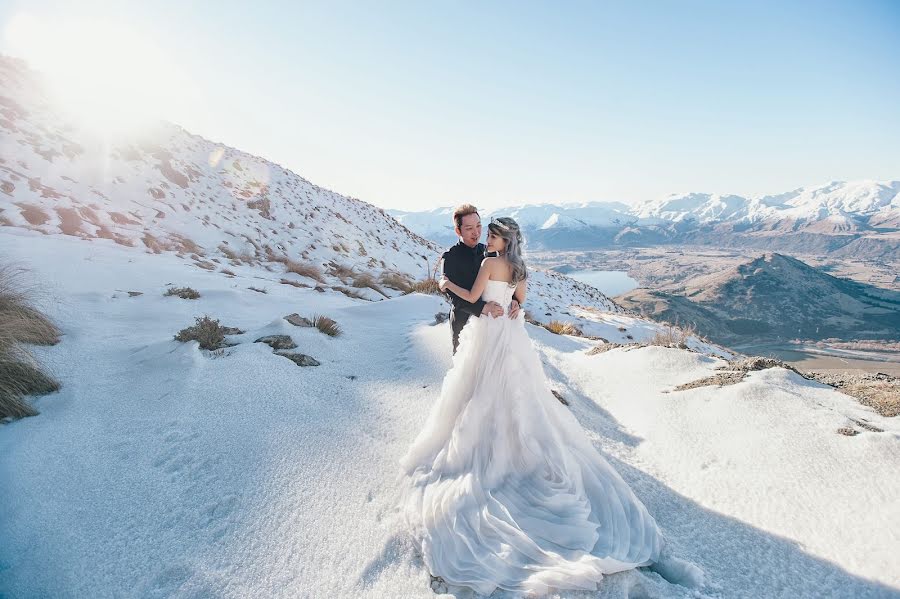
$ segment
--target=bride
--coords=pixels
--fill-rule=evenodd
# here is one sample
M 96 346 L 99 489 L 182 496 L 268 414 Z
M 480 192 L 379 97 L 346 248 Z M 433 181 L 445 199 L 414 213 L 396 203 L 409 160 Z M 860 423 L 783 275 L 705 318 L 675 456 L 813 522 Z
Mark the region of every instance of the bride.
M 471 319 L 461 332 L 459 349 L 443 382 L 440 398 L 434 405 L 423 428 L 401 460 L 403 485 L 401 509 L 431 573 L 450 583 L 488 595 L 496 588 L 525 593 L 545 593 L 562 589 L 596 589 L 603 575 L 650 564 L 658 560 L 663 538 L 654 519 L 616 471 L 599 454 L 573 415 L 550 393 L 539 356 L 530 342 L 521 311 L 516 319 L 484 317 Z M 442 278 L 440 285 L 468 301 L 496 301 L 507 309 L 513 297 L 525 303 L 527 273 L 521 253 L 522 235 L 513 218 L 498 218 L 489 223 L 488 250 L 498 255 L 484 260 L 471 291 Z

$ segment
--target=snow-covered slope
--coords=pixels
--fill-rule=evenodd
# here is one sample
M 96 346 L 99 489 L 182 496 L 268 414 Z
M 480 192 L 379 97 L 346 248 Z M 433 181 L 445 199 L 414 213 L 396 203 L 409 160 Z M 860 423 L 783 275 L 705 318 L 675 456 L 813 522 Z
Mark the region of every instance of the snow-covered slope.
M 63 234 L 93 241 L 105 239 L 140 252 L 173 252 L 195 267 L 228 276 L 246 266 L 262 265 L 294 284 L 344 288 L 352 283 L 347 273 L 379 275 L 400 273 L 415 281 L 432 275 L 444 248 L 410 230 L 378 207 L 320 187 L 269 161 L 193 135 L 174 125 L 161 123 L 140 135 L 108 139 L 79 128 L 47 94 L 38 77 L 20 61 L 0 56 L 0 226 L 26 229 L 50 235 Z M 622 312 L 621 308 L 595 289 L 568 278 L 534 270 L 528 305 L 535 318 L 545 322 L 554 316 L 567 317 L 570 306 L 587 306 L 601 311 Z M 286 259 L 321 269 L 321 281 L 287 271 Z M 351 291 L 373 301 L 396 295 L 400 291 L 381 284 L 381 292 L 365 287 Z M 410 225 L 426 221 L 400 217 Z M 448 210 L 441 221 L 451 221 Z
M 0 57 L 0 220 L 2 224 L 93 239 L 106 237 L 122 245 L 156 252 L 170 250 L 189 256 L 193 262 L 207 269 L 234 262 L 269 262 L 281 257 L 302 260 L 324 267 L 333 262 L 377 274 L 386 270 L 404 272 L 423 279 L 440 248 L 411 232 L 376 207 L 317 186 L 276 164 L 188 133 L 174 125 L 160 123 L 137 137 L 106 139 L 77 128 L 46 95 L 33 74 L 18 61 Z
M 37 349 L 62 384 L 61 391 L 35 400 L 42 414 L 0 427 L 0 596 L 22 598 L 218 598 L 271 597 L 400 598 L 473 597 L 463 592 L 438 595 L 395 510 L 400 457 L 418 433 L 437 397 L 451 358 L 449 325 L 432 325 L 442 299 L 415 294 L 374 303 L 277 284 L 278 275 L 259 265 L 241 265 L 233 279 L 196 267 L 172 253 L 152 255 L 102 239 L 94 241 L 0 227 L 2 255 L 29 268 L 48 310 L 65 333 L 59 346 Z M 548 377 L 597 446 L 623 476 L 659 522 L 667 542 L 660 567 L 609 575 L 595 592 L 559 594 L 569 598 L 900 597 L 899 425 L 839 392 L 779 368 L 755 372 L 737 385 L 674 391 L 677 385 L 710 375 L 722 360 L 698 353 L 654 346 L 589 355 L 593 342 L 526 325 Z M 246 332 L 228 338 L 235 346 L 212 353 L 171 337 L 205 313 Z M 301 368 L 255 340 L 267 334 L 286 334 L 321 366 Z M 345 334 L 335 338 L 289 324 L 283 315 L 325 313 L 338 321 Z M 202 295 L 194 301 L 161 295 L 169 282 L 195 287 Z M 842 436 L 836 429 L 861 423 L 884 431 Z

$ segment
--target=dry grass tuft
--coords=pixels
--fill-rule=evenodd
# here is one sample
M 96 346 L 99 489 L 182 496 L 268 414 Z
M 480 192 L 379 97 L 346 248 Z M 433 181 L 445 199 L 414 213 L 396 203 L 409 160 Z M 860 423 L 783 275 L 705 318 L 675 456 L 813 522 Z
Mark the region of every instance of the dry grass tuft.
M 205 315 L 195 319 L 196 321 L 194 325 L 184 328 L 175 335 L 174 339 L 181 342 L 198 341 L 201 349 L 210 350 L 215 350 L 224 347 L 225 341 L 226 328 L 221 325 L 219 319 L 213 319 Z
M 328 274 L 337 278 L 345 282 L 354 276 L 354 272 L 352 268 L 338 263 L 332 263 L 327 270 Z
M 368 273 L 355 273 L 352 278 L 352 286 L 356 288 L 369 288 L 386 297 L 388 296 L 377 283 L 374 277 Z
M 675 348 L 688 349 L 687 341 L 692 336 L 696 336 L 696 329 L 694 325 L 689 325 L 686 327 L 668 325 L 661 331 L 657 331 L 653 337 L 648 342 L 649 345 L 656 345 Z
M 311 288 L 311 286 L 306 284 L 291 280 L 282 278 L 279 282 L 282 284 L 293 286 L 299 288 Z
M 163 295 L 167 297 L 170 296 L 177 296 L 183 299 L 197 299 L 201 297 L 200 293 L 195 289 L 188 287 L 171 287 Z
M 387 287 L 400 291 L 404 293 L 408 293 L 412 287 L 412 281 L 405 275 L 395 272 L 383 272 L 379 278 L 380 283 Z
M 338 291 L 351 298 L 363 300 L 370 301 L 368 297 L 356 290 L 351 288 L 339 286 L 332 288 Z
M 544 326 L 546 329 L 556 334 L 560 335 L 583 336 L 582 332 L 575 324 L 568 322 L 564 322 L 556 320 L 552 320 Z
M 56 325 L 31 305 L 31 292 L 22 285 L 21 279 L 24 270 L 3 265 L 0 269 L 0 420 L 21 418 L 38 414 L 36 410 L 24 400 L 26 396 L 50 393 L 59 389 L 59 384 L 46 373 L 24 346 L 26 344 L 53 345 L 59 341 L 60 331 Z
M 411 284 L 410 288 L 407 293 L 419 293 L 437 295 L 444 295 L 439 288 L 438 280 L 431 278 L 427 278 Z
M 321 268 L 315 264 L 309 263 L 299 262 L 291 260 L 287 260 L 284 262 L 287 272 L 298 274 L 298 275 L 310 278 L 319 282 L 324 282 L 324 276 Z
M 313 326 L 323 333 L 332 337 L 336 337 L 342 335 L 342 330 L 336 321 L 327 316 L 321 315 L 314 315 L 311 320 Z

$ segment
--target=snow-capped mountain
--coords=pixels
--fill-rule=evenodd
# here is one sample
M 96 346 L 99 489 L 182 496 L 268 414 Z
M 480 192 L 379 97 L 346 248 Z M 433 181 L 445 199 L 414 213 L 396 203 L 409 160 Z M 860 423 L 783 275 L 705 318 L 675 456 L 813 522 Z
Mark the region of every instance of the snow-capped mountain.
M 900 244 L 895 237 L 900 228 L 900 181 L 867 181 L 837 182 L 797 189 L 784 194 L 754 197 L 701 193 L 676 194 L 631 206 L 619 202 L 514 206 L 493 210 L 482 216 L 508 215 L 517 219 L 527 234 L 529 245 L 536 249 L 584 249 L 616 245 L 687 242 L 801 251 L 809 239 L 794 235 L 807 234 L 835 237 L 828 244 L 834 252 L 840 250 L 874 258 L 900 258 Z M 421 213 L 402 213 L 401 221 L 425 237 L 445 241 L 453 237 L 450 219 L 451 207 Z
M 614 232 L 637 222 L 638 218 L 628 213 L 629 207 L 621 202 L 586 202 L 588 203 L 529 204 L 484 211 L 480 214 L 485 225 L 491 217 L 512 216 L 528 234 L 528 243 L 536 247 L 552 244 L 551 240 L 560 235 L 565 235 L 565 244 L 572 244 L 579 230 L 584 237 L 583 246 L 602 243 Z M 453 207 L 443 207 L 427 211 L 417 212 L 394 210 L 387 211 L 401 223 L 424 237 L 443 244 L 453 243 L 457 238 L 454 232 L 452 218 Z
M 140 252 L 174 252 L 192 266 L 230 276 L 243 267 L 264 267 L 276 282 L 346 292 L 356 276 L 384 277 L 399 273 L 409 281 L 424 279 L 434 273 L 444 248 L 403 225 L 420 226 L 430 220 L 414 214 L 399 217 L 403 224 L 378 207 L 319 186 L 270 161 L 194 135 L 173 124 L 161 123 L 139 136 L 104 139 L 80 128 L 47 93 L 39 78 L 20 60 L 0 56 L 0 226 L 29 229 L 43 234 L 76 236 L 89 242 L 104 239 Z M 622 312 L 621 308 L 594 288 L 564 276 L 535 270 L 531 279 L 529 309 L 535 319 L 543 321 L 569 314 L 569 306 L 589 306 L 604 312 Z M 374 301 L 402 292 L 386 285 L 361 285 L 348 292 Z M 288 260 L 302 265 L 301 273 L 290 271 Z M 449 210 L 442 220 L 450 221 Z
M 880 222 L 896 219 L 900 212 L 900 181 L 867 181 L 845 182 L 836 181 L 823 185 L 800 188 L 784 194 L 747 198 L 734 195 L 703 194 L 695 193 L 672 195 L 662 199 L 645 202 L 635 207 L 634 213 L 646 224 L 659 224 L 689 221 L 700 224 L 728 223 L 750 225 L 751 230 L 796 230 L 808 229 L 823 233 L 861 231 L 871 228 L 870 219 Z

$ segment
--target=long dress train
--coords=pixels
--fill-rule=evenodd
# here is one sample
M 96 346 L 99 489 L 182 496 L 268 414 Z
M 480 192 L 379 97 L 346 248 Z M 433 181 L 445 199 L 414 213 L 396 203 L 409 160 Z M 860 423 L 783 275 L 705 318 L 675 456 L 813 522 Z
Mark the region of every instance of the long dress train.
M 603 576 L 657 561 L 663 540 L 655 520 L 621 477 L 597 451 L 574 416 L 550 392 L 541 363 L 524 326 L 524 318 L 471 318 L 461 333 L 460 345 L 425 425 L 401 460 L 401 510 L 431 573 L 451 583 L 488 595 L 496 588 L 527 593 L 542 593 L 562 589 L 595 589 Z M 508 307 L 515 289 L 502 281 L 489 281 L 482 298 Z

